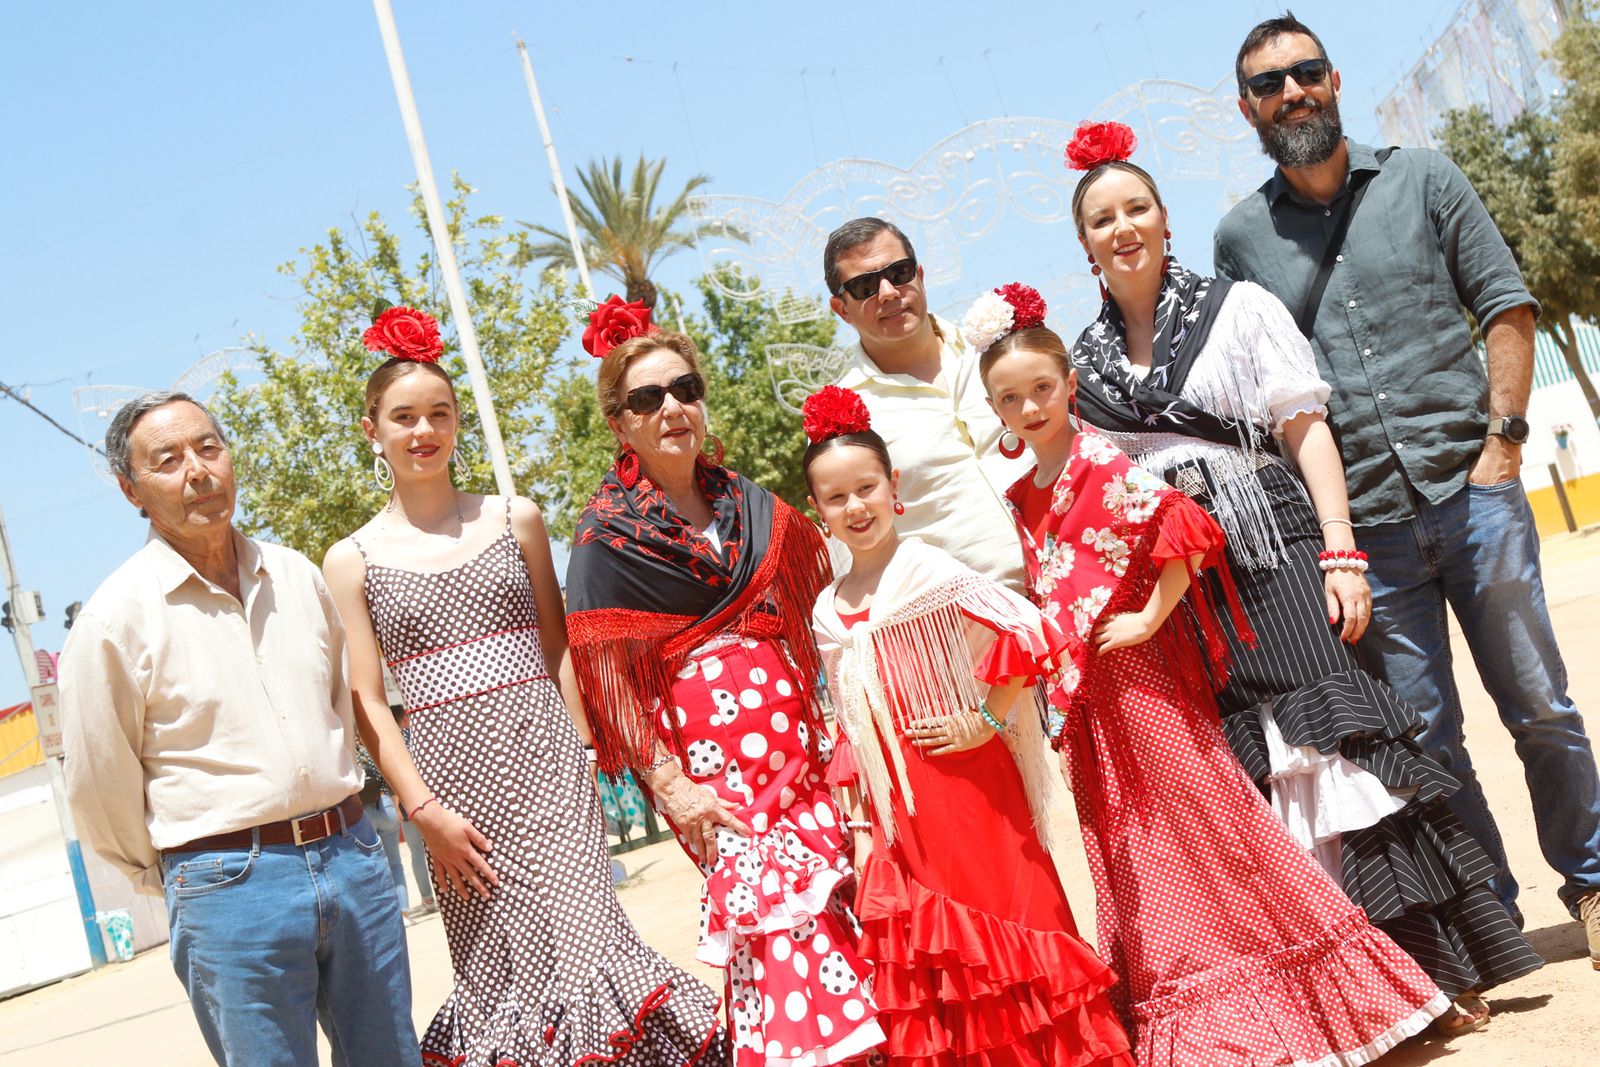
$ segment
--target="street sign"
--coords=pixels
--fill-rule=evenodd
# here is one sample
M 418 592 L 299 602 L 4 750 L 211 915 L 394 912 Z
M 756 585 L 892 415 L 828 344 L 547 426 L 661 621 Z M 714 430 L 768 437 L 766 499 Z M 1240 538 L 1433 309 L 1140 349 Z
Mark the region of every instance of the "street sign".
M 62 733 L 59 704 L 59 690 L 56 684 L 50 683 L 31 687 L 32 701 L 44 755 L 48 758 L 63 756 Z
M 44 650 L 36 650 L 34 654 L 41 684 L 57 682 L 57 670 L 56 666 L 57 654 Z

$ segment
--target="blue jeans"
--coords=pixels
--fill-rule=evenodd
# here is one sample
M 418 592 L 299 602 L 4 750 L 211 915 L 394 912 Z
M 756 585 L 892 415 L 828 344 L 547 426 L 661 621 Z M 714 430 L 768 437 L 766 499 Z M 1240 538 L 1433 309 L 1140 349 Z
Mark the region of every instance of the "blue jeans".
M 1454 679 L 1445 607 L 1453 609 L 1482 682 L 1512 738 L 1525 772 L 1543 856 L 1564 880 L 1558 895 L 1576 917 L 1578 897 L 1600 889 L 1600 789 L 1593 752 L 1581 716 L 1567 692 L 1567 677 L 1547 611 L 1540 572 L 1538 535 L 1520 479 L 1486 486 L 1469 485 L 1439 506 L 1415 496 L 1416 520 L 1360 528 L 1359 545 L 1370 557 L 1369 579 L 1374 597 L 1373 626 L 1358 645 L 1364 664 L 1418 710 L 1427 724 L 1420 743 L 1464 785 L 1451 799 L 1451 808 L 1499 866 L 1494 889 L 1515 915 L 1516 884 L 1507 864 L 1504 848 L 1464 744 L 1462 707 Z
M 305 846 L 287 845 L 163 854 L 162 867 L 174 968 L 185 985 L 200 1029 L 216 1062 L 229 1067 L 308 1067 L 317 1063 L 316 1028 L 318 1019 L 329 1039 L 335 1067 L 416 1067 L 420 1062 L 419 1045 L 411 1018 L 411 986 L 404 930 L 382 845 L 365 817 L 347 830 Z
M 393 797 L 387 793 L 382 793 L 374 804 L 364 804 L 365 812 L 377 833 L 387 860 L 401 910 L 409 909 L 409 897 L 404 874 L 404 867 L 398 834 L 399 818 Z

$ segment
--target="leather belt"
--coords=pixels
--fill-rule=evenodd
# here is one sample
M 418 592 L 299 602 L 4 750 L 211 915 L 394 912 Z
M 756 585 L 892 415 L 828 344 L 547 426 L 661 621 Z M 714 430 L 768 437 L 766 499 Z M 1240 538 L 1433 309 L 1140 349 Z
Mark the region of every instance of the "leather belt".
M 251 848 L 257 838 L 262 846 L 291 844 L 302 847 L 338 833 L 359 821 L 364 810 L 358 795 L 352 795 L 335 807 L 298 818 L 264 824 L 255 828 L 229 832 L 197 839 L 162 852 L 167 853 Z

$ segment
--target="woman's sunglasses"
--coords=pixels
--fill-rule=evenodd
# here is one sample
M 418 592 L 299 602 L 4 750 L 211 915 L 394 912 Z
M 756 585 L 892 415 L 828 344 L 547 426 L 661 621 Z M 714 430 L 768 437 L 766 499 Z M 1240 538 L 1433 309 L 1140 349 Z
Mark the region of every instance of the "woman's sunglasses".
M 1320 85 L 1329 74 L 1330 64 L 1326 59 L 1316 58 L 1302 61 L 1287 67 L 1261 72 L 1245 80 L 1246 86 L 1256 98 L 1263 99 L 1278 94 L 1283 88 L 1286 76 L 1292 77 L 1300 87 Z
M 704 398 L 706 390 L 704 378 L 696 372 L 689 372 L 664 385 L 653 384 L 638 387 L 629 391 L 624 404 L 631 412 L 642 416 L 655 413 L 662 407 L 665 397 L 669 392 L 680 404 L 686 405 L 698 402 Z
M 908 257 L 891 263 L 880 269 L 855 276 L 843 282 L 840 287 L 840 292 L 845 293 L 857 300 L 862 301 L 869 299 L 879 291 L 881 280 L 886 278 L 891 284 L 897 287 L 905 285 L 912 281 L 916 274 L 917 262 L 914 257 Z

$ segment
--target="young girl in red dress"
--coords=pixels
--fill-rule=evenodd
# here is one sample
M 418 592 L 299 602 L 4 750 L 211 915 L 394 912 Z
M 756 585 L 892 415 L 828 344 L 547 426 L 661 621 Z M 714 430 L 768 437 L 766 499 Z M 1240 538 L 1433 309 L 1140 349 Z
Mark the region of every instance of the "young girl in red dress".
M 881 1050 L 892 1067 L 1131 1067 L 1127 1039 L 1104 994 L 1116 978 L 1080 939 L 1041 831 L 1056 780 L 1038 714 L 1023 687 L 1050 670 L 1065 640 L 1027 601 L 965 567 L 937 548 L 895 535 L 898 475 L 859 395 L 829 386 L 806 403 L 806 431 L 812 442 L 804 461 L 813 506 L 853 557 L 850 571 L 819 595 L 812 620 L 835 701 L 841 736 L 829 780 L 846 788 L 856 859 L 862 955 L 873 965 L 880 1020 L 889 1038 Z
M 1012 436 L 1031 446 L 1039 464 L 1006 493 L 1021 531 L 1032 598 L 1067 634 L 1070 660 L 1048 686 L 1049 699 L 1066 717 L 1057 743 L 1065 752 L 1097 896 L 1097 945 L 1121 978 L 1111 995 L 1130 1030 L 1139 1067 L 1254 1067 L 1261 1064 L 1355 1065 L 1370 1062 L 1446 1010 L 1450 1002 L 1412 960 L 1379 931 L 1287 832 L 1233 756 L 1222 731 L 1213 693 L 1225 683 L 1226 648 L 1214 605 L 1190 582 L 1200 567 L 1223 567 L 1223 531 L 1200 507 L 1132 463 L 1102 435 L 1077 428 L 1069 410 L 1076 381 L 1063 343 L 1044 323 L 1044 303 L 1033 290 L 1014 285 L 980 299 L 965 323 L 991 403 Z

